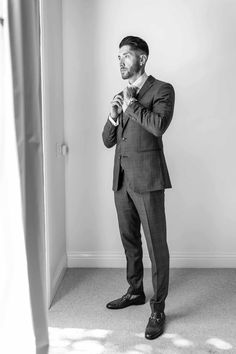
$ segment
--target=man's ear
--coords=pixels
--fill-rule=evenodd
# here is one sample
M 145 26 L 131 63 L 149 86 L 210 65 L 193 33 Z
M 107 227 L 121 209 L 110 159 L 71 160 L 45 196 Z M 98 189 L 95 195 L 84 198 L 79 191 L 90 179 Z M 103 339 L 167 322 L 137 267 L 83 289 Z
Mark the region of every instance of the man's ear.
M 146 64 L 147 60 L 147 55 L 145 54 L 141 54 L 139 60 L 140 58 L 140 65 L 143 66 Z

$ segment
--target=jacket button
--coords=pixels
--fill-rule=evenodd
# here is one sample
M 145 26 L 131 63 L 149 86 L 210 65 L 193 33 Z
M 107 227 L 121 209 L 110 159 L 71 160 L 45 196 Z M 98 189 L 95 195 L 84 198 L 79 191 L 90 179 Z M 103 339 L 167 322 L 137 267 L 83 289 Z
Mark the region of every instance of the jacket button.
M 123 137 L 122 140 L 125 141 L 126 141 L 127 138 Z

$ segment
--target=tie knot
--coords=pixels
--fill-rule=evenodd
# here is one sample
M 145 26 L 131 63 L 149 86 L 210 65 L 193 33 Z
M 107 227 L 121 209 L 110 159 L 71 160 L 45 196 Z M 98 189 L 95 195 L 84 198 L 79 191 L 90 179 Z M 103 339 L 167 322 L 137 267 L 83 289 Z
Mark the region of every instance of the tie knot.
M 130 85 L 129 87 L 132 91 L 132 96 L 135 97 L 137 95 L 138 87 L 133 85 Z

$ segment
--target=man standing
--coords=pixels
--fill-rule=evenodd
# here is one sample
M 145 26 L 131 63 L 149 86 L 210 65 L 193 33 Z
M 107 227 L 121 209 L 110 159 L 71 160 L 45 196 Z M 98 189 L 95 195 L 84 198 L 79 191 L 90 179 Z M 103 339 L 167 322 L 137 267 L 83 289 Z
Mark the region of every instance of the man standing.
M 129 36 L 123 39 L 120 44 L 118 57 L 122 79 L 128 79 L 128 86 L 113 98 L 109 115 L 102 134 L 104 145 L 109 148 L 116 145 L 113 174 L 113 188 L 121 239 L 125 252 L 127 263 L 127 279 L 129 286 L 126 294 L 117 299 L 110 302 L 106 305 L 108 309 L 120 309 L 132 305 L 140 305 L 145 303 L 145 296 L 143 286 L 143 279 L 142 246 L 140 228 L 142 224 L 152 265 L 152 279 L 154 294 L 150 300 L 151 312 L 145 332 L 145 338 L 150 339 L 155 339 L 163 333 L 165 320 L 165 301 L 168 292 L 169 276 L 169 252 L 167 243 L 164 198 L 165 188 L 172 188 L 163 151 L 162 135 L 169 125 L 173 115 L 175 94 L 172 85 L 156 79 L 152 76 L 146 74 L 145 67 L 149 54 L 149 49 L 147 43 L 139 37 Z

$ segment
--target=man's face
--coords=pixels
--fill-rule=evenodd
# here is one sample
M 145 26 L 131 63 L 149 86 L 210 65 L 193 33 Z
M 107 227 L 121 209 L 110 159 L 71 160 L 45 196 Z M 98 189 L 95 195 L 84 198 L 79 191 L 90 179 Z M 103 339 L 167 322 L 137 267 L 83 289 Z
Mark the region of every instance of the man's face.
M 140 71 L 141 66 L 140 63 L 140 56 L 137 51 L 132 50 L 129 45 L 124 45 L 126 46 L 122 46 L 119 50 L 118 58 L 120 63 L 120 69 L 121 75 L 123 79 L 128 79 L 130 78 Z

